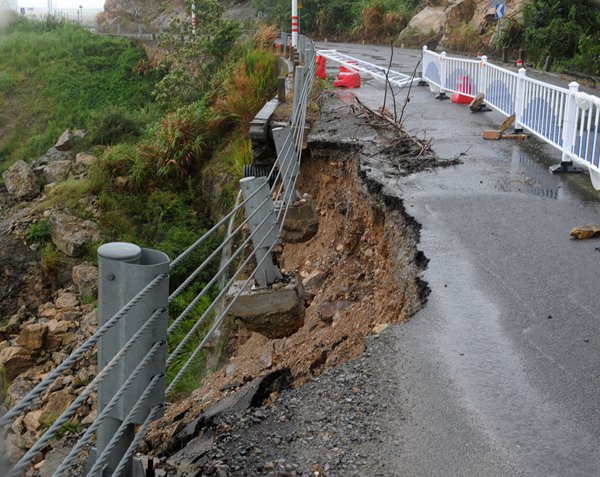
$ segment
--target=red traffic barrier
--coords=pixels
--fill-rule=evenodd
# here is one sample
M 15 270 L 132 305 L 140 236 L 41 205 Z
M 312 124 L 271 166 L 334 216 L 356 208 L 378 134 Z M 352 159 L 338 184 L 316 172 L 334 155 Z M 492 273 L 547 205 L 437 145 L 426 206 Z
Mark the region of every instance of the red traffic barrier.
M 338 74 L 338 80 L 340 80 L 347 76 L 354 74 L 357 71 L 342 65 L 341 64 Z M 351 65 L 357 65 L 359 61 L 353 60 L 349 60 L 347 63 Z
M 316 77 L 320 79 L 326 79 L 326 58 L 319 55 L 317 55 L 316 58 L 316 66 L 317 64 L 316 73 Z
M 333 86 L 337 88 L 359 88 L 361 85 L 361 79 L 360 74 L 355 72 L 354 73 L 348 72 L 339 79 L 334 82 Z
M 517 65 L 518 67 L 522 67 L 523 65 L 523 61 L 522 59 L 518 59 L 517 61 Z
M 471 87 L 470 80 L 468 76 L 459 76 L 457 83 L 457 90 L 459 93 L 452 94 L 451 99 L 451 103 L 462 104 L 469 104 L 472 102 L 472 98 L 470 96 L 466 96 L 466 94 L 471 95 Z

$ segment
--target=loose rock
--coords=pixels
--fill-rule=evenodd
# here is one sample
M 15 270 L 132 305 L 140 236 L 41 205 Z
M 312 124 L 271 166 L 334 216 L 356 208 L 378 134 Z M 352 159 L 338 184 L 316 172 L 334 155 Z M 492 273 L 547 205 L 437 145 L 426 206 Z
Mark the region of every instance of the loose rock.
M 29 200 L 38 196 L 40 192 L 40 184 L 35 174 L 28 164 L 21 160 L 18 161 L 6 171 L 4 172 L 2 176 L 8 191 L 11 194 L 18 200 Z

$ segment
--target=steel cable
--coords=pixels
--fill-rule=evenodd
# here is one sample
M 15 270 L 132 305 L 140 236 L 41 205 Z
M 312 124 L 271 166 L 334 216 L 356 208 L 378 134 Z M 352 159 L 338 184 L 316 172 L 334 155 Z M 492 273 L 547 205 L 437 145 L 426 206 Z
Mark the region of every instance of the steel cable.
M 131 384 L 154 358 L 155 355 L 165 342 L 164 341 L 155 343 L 146 356 L 137 366 L 117 392 L 111 399 L 76 444 L 51 477 L 61 477 L 64 472 L 73 464 L 80 452 L 84 449 L 86 445 L 93 436 L 96 430 L 116 405 L 123 396 Z
M 113 450 L 123 436 L 129 425 L 133 423 L 133 418 L 140 412 L 146 401 L 164 374 L 160 374 L 153 377 L 136 403 L 119 427 L 102 452 L 97 458 L 96 461 L 86 476 L 96 476 L 101 471 Z
M 142 335 L 149 329 L 166 309 L 160 309 L 155 311 L 139 330 L 134 334 L 120 351 L 113 357 L 84 390 L 69 406 L 62 414 L 25 454 L 10 471 L 7 477 L 16 477 L 27 468 L 34 456 L 43 449 L 46 445 L 69 419 L 74 413 L 92 393 L 96 386 L 102 382 L 108 374 L 137 342 Z
M 206 318 L 216 303 L 226 292 L 230 285 L 230 282 L 218 295 L 203 314 L 197 321 L 187 334 L 178 345 L 174 351 L 170 354 L 167 360 L 167 368 L 172 362 L 178 356 L 183 348 L 189 341 L 202 323 Z M 190 304 L 182 314 L 190 311 L 218 278 L 221 272 L 225 270 L 227 265 L 222 268 L 220 273 L 213 278 L 202 291 Z M 255 234 L 251 234 L 232 256 L 228 262 L 229 263 L 233 261 L 243 250 L 246 244 L 248 244 Z M 258 225 L 256 228 L 259 228 L 270 218 L 268 214 Z M 276 223 L 268 232 L 265 236 L 277 227 Z M 242 266 L 238 268 L 238 273 L 246 265 L 246 261 Z M 254 249 L 250 257 L 256 253 Z
M 217 255 L 233 238 L 238 232 L 242 230 L 243 226 L 247 224 L 250 219 L 255 216 L 263 205 L 267 203 L 268 198 L 261 203 L 257 209 L 248 216 L 236 229 L 231 235 L 232 236 L 226 238 L 204 261 L 169 297 L 169 304 L 186 289 L 190 284 L 201 272 Z
M 96 331 L 88 340 L 69 355 L 64 362 L 60 365 L 47 377 L 39 383 L 16 405 L 8 411 L 0 419 L 0 428 L 4 427 L 25 410 L 29 408 L 54 381 L 65 371 L 70 368 L 86 353 L 92 350 L 99 340 L 102 337 L 122 318 L 149 293 L 160 284 L 167 277 L 166 273 L 158 275 L 135 296 L 118 312 Z
M 211 235 L 215 232 L 223 225 L 245 205 L 247 201 L 251 199 L 259 191 L 256 191 L 252 194 L 241 203 L 232 210 L 195 242 L 171 262 L 170 266 L 170 270 L 172 270 L 176 267 L 186 258 L 194 251 Z

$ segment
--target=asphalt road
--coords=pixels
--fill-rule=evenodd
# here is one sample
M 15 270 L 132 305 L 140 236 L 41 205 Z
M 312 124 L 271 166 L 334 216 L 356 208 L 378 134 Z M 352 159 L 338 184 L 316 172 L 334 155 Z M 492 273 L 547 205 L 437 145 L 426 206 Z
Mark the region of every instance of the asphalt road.
M 400 476 L 600 476 L 600 293 L 600 239 L 576 241 L 569 237 L 571 227 L 592 223 L 600 225 L 600 194 L 592 189 L 588 175 L 552 176 L 547 167 L 560 161 L 560 153 L 532 139 L 520 144 L 506 140 L 491 142 L 481 140 L 481 130 L 497 128 L 504 118 L 496 113 L 471 114 L 466 107 L 435 100 L 428 88 L 413 87 L 405 116 L 405 127 L 415 135 L 429 137 L 440 158 L 450 158 L 465 152 L 462 165 L 392 180 L 381 177 L 389 191 L 402 199 L 408 212 L 422 225 L 420 249 L 430 261 L 423 277 L 432 289 L 426 306 L 407 323 L 394 329 L 397 352 L 390 355 L 401 383 L 398 399 L 404 402 L 406 420 L 399 421 L 397 435 L 388 438 L 397 442 L 391 455 Z M 323 44 L 385 67 L 389 59 L 389 47 Z M 382 106 L 382 92 L 371 79 L 355 92 L 372 107 Z M 420 52 L 395 50 L 394 66 L 401 71 L 412 71 Z M 401 91 L 397 99 L 403 103 L 407 91 Z

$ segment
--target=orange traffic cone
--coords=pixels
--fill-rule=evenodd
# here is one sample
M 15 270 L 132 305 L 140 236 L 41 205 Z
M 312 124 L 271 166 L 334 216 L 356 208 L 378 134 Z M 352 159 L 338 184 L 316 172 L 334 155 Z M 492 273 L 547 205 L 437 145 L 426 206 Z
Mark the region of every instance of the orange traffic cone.
M 316 68 L 316 76 L 321 79 L 326 79 L 326 58 L 318 55 L 316 57 L 317 70 Z
M 341 65 L 338 74 L 338 80 L 342 80 L 345 77 L 357 72 L 355 70 L 345 67 L 347 66 Z M 353 60 L 349 60 L 347 63 L 351 65 L 357 65 L 359 61 Z
M 342 77 L 333 83 L 334 87 L 339 88 L 341 87 L 346 88 L 359 88 L 361 85 L 361 79 L 359 73 L 352 73 L 348 72 L 348 73 L 342 76 Z

